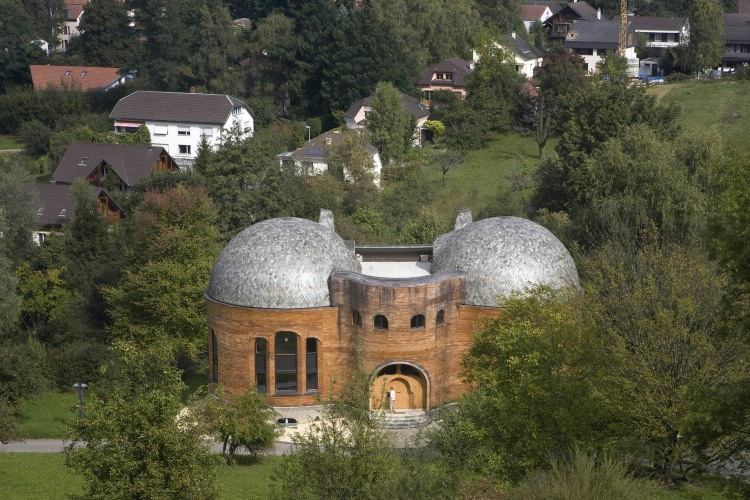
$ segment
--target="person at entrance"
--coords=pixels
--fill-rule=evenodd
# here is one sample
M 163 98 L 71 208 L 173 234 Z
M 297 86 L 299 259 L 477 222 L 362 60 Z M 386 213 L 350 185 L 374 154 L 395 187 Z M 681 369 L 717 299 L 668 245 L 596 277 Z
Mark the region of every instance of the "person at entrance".
M 393 387 L 391 387 L 389 393 L 389 409 L 390 413 L 394 413 L 395 412 L 396 392 Z

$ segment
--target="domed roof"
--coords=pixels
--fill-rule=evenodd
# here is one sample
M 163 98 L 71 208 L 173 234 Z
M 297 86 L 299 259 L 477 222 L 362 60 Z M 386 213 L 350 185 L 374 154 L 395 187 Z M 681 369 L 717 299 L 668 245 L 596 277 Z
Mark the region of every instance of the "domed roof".
M 265 221 L 252 225 L 235 236 L 224 249 L 215 264 L 211 274 L 207 296 L 213 300 L 246 307 L 291 309 L 329 306 L 328 277 L 333 270 L 359 272 L 361 267 L 343 241 L 333 230 L 331 221 L 321 219 L 322 223 L 296 218 L 279 218 Z
M 473 222 L 457 223 L 457 229 L 438 238 L 435 243 L 431 273 L 452 270 L 462 270 L 466 275 L 466 303 L 479 306 L 497 306 L 500 298 L 544 284 L 553 288 L 578 287 L 578 276 L 574 261 L 564 245 L 547 229 L 531 221 L 515 217 L 496 217 Z

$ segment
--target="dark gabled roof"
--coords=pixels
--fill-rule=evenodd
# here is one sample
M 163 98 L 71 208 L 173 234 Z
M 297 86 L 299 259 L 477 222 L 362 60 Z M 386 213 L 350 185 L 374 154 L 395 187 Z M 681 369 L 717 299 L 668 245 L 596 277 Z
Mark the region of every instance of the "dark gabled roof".
M 66 184 L 56 184 L 49 183 L 45 184 L 30 184 L 29 188 L 35 199 L 36 219 L 38 227 L 60 227 L 71 220 L 74 214 L 74 205 L 71 193 L 71 186 Z M 102 197 L 106 198 L 109 203 L 121 211 L 122 210 L 114 201 L 105 189 L 91 185 L 91 194 L 94 199 Z
M 599 17 L 597 9 L 595 9 L 590 5 L 584 1 L 576 1 L 578 2 L 568 3 L 566 7 L 569 8 L 579 15 L 583 20 L 588 21 L 598 21 Z
M 163 148 L 137 145 L 121 145 L 74 142 L 68 148 L 53 174 L 52 182 L 69 184 L 76 179 L 85 179 L 103 161 L 110 165 L 118 177 L 129 186 L 133 186 L 152 172 L 159 157 L 162 153 L 166 153 Z
M 537 59 L 543 57 L 543 54 L 533 46 L 523 39 L 518 37 L 514 37 L 510 35 L 503 35 L 501 38 L 504 45 L 512 47 L 516 54 L 518 56 L 526 60 Z
M 419 100 L 400 92 L 405 109 L 413 118 L 417 120 L 421 118 L 425 118 L 429 116 L 429 112 L 426 107 L 421 104 Z M 344 115 L 345 118 L 354 118 L 361 107 L 366 106 L 371 107 L 372 103 L 372 95 L 355 102 L 346 112 Z
M 430 66 L 423 71 L 417 82 L 418 85 L 428 85 L 437 81 L 432 79 L 435 72 L 442 73 L 453 73 L 453 82 L 443 82 L 446 84 L 451 84 L 454 86 L 463 87 L 466 83 L 466 78 L 472 71 L 469 62 L 461 58 L 455 57 L 435 64 Z
M 336 130 L 327 132 L 313 138 L 303 146 L 290 153 L 283 153 L 279 155 L 283 158 L 291 157 L 298 160 L 303 159 L 325 159 L 327 155 L 326 149 L 338 145 L 351 133 L 358 133 L 353 131 L 340 131 Z M 370 154 L 374 156 L 379 151 L 373 146 L 367 143 L 366 148 Z M 330 139 L 330 144 L 326 144 L 326 139 Z
M 661 17 L 639 16 L 631 16 L 628 18 L 631 25 L 635 31 L 660 32 L 679 32 L 685 27 L 686 19 L 682 17 Z
M 750 14 L 724 14 L 722 18 L 724 27 L 724 35 L 726 43 L 738 43 L 745 44 L 750 43 Z
M 224 125 L 234 106 L 243 106 L 252 116 L 252 111 L 244 102 L 227 95 L 215 94 L 137 91 L 118 101 L 110 115 L 110 119 L 135 120 L 145 120 L 178 123 L 195 123 Z
M 617 49 L 619 42 L 619 21 L 600 21 L 595 23 L 578 20 L 575 20 L 572 26 L 564 41 L 564 47 L 569 48 Z M 631 42 L 628 46 L 632 46 Z M 629 32 L 631 28 L 629 25 Z

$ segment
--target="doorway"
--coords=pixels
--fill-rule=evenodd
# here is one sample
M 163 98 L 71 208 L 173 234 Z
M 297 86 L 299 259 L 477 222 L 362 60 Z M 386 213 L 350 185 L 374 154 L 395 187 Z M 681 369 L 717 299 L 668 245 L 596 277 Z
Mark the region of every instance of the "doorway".
M 400 363 L 394 363 L 381 368 L 374 377 L 371 392 L 371 409 L 388 408 L 388 393 L 392 387 L 396 393 L 395 410 L 426 409 L 427 405 L 427 385 L 425 377 L 420 370 L 408 364 Z

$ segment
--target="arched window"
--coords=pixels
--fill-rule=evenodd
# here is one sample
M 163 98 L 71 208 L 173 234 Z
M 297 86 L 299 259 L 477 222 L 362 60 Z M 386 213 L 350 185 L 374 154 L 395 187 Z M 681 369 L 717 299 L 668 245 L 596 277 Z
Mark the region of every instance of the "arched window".
M 218 343 L 216 335 L 212 329 L 211 334 L 211 352 L 212 356 L 211 367 L 211 383 L 218 383 L 219 379 L 219 364 L 218 347 Z
M 374 328 L 378 330 L 387 330 L 388 328 L 388 319 L 383 315 L 376 315 L 374 318 Z
M 445 314 L 444 310 L 439 310 L 436 316 L 436 325 L 443 325 L 445 321 Z
M 306 341 L 306 391 L 309 392 L 318 390 L 317 356 L 318 346 L 317 340 L 313 338 L 308 338 Z
M 267 339 L 259 338 L 255 340 L 255 379 L 257 391 L 261 393 L 267 393 Z
M 297 392 L 297 335 L 292 332 L 278 332 L 275 337 L 275 378 L 276 392 Z
M 411 329 L 424 329 L 425 327 L 425 319 L 424 315 L 420 314 L 416 314 L 418 315 L 414 315 L 411 319 Z
M 356 310 L 352 310 L 352 323 L 353 325 L 361 327 L 362 325 L 362 318 L 360 312 Z

